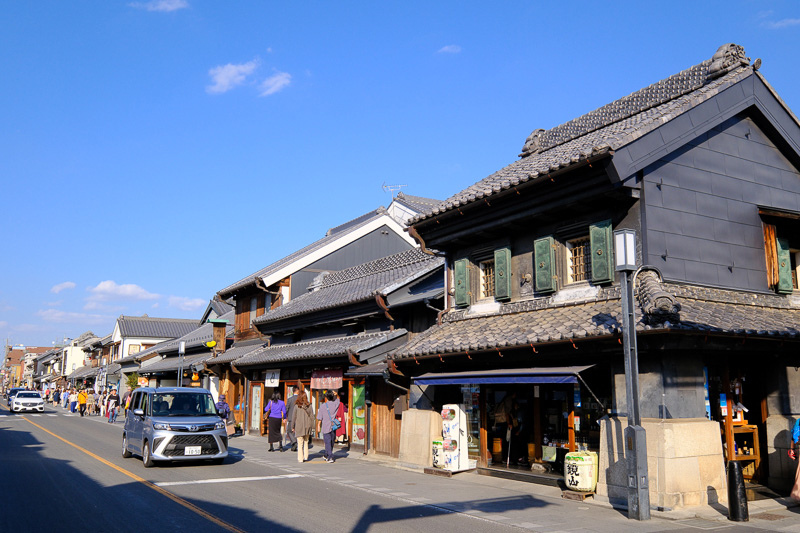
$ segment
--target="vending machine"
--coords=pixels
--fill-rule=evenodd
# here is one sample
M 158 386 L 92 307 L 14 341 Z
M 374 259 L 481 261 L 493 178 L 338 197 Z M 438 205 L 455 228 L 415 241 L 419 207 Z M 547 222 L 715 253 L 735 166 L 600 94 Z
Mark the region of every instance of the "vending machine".
M 458 404 L 445 404 L 441 412 L 443 423 L 442 436 L 443 468 L 452 472 L 464 471 L 469 469 L 468 445 L 468 431 L 466 414 L 464 405 Z

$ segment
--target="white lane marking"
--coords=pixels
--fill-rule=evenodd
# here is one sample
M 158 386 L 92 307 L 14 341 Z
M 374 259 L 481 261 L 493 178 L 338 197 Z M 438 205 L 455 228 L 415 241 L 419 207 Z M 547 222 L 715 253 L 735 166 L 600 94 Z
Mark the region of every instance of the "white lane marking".
M 49 414 L 47 416 L 52 417 L 56 417 L 59 415 L 55 414 Z
M 162 487 L 184 485 L 186 485 L 220 483 L 241 482 L 246 481 L 255 481 L 281 479 L 297 478 L 304 477 L 304 476 L 297 474 L 286 474 L 288 475 L 266 476 L 249 477 L 229 478 L 218 478 L 214 479 L 198 480 L 175 482 L 163 482 L 153 483 L 157 486 Z

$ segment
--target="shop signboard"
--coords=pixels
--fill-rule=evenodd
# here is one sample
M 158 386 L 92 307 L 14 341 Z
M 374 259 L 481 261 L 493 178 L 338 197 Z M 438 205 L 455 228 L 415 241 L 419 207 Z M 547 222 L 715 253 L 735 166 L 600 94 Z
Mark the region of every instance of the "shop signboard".
M 279 387 L 280 370 L 267 370 L 265 380 L 265 387 Z
M 332 370 L 317 370 L 312 372 L 311 384 L 311 388 L 317 390 L 335 390 L 340 389 L 343 385 L 343 373 L 342 369 L 334 369 Z
M 365 438 L 365 424 L 366 416 L 365 393 L 365 386 L 363 385 L 353 385 L 352 390 L 352 410 L 353 414 L 352 421 L 352 431 L 351 442 L 355 444 L 364 444 Z

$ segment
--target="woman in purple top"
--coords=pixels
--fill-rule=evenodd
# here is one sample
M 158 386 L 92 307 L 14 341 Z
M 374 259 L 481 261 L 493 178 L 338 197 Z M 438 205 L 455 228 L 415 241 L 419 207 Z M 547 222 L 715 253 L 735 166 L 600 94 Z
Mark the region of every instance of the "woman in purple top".
M 270 445 L 269 452 L 275 451 L 273 447 L 273 443 L 279 443 L 279 448 L 281 452 L 285 451 L 283 447 L 281 429 L 283 421 L 286 417 L 287 413 L 286 405 L 282 399 L 280 392 L 275 392 L 265 409 L 268 419 L 268 441 Z

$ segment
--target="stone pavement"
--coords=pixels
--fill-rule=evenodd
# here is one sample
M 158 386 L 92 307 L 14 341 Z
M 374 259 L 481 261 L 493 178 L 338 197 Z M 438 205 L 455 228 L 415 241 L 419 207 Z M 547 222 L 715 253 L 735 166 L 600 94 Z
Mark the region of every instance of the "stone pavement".
M 309 462 L 298 464 L 295 452 L 268 452 L 267 440 L 257 437 L 244 436 L 231 439 L 231 454 L 242 456 L 244 460 L 267 466 L 352 490 L 383 494 L 388 498 L 407 502 L 409 506 L 423 505 L 447 512 L 461 513 L 482 521 L 488 521 L 527 530 L 554 532 L 562 531 L 622 533 L 628 531 L 644 532 L 713 530 L 718 531 L 780 531 L 800 533 L 800 507 L 785 499 L 749 502 L 750 522 L 736 523 L 728 521 L 726 507 L 702 507 L 665 512 L 652 511 L 650 521 L 642 522 L 627 519 L 626 512 L 590 498 L 583 502 L 562 499 L 559 488 L 480 475 L 470 472 L 460 473 L 448 478 L 424 474 L 421 467 L 401 464 L 389 458 L 335 449 L 335 464 L 327 464 L 321 457 L 322 446 L 316 445 L 312 448 Z

